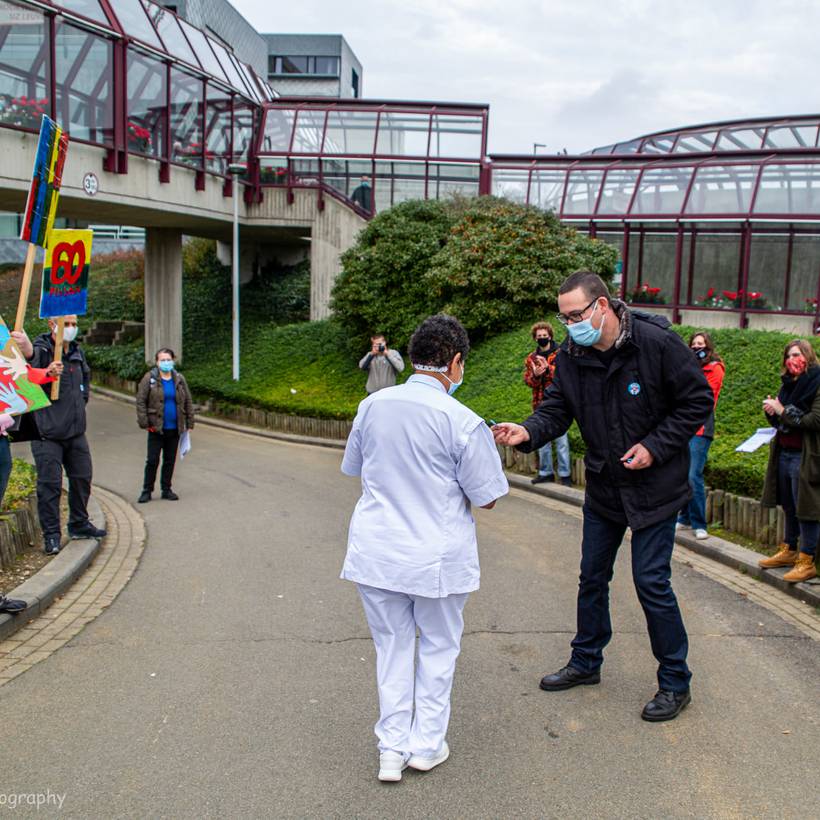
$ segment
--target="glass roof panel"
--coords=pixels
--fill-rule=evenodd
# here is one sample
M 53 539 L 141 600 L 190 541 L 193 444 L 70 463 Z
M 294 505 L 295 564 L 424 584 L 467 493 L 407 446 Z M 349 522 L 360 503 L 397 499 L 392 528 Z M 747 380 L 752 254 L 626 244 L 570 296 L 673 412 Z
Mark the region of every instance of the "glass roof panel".
M 184 19 L 179 19 L 178 22 L 182 27 L 201 64 L 205 71 L 218 78 L 227 81 L 225 76 L 214 53 L 211 49 L 207 39 L 203 33 L 189 24 Z
M 328 125 L 323 150 L 323 154 L 373 154 L 376 131 L 377 111 L 337 111 L 331 110 L 328 114 Z
M 429 115 L 403 112 L 383 112 L 381 116 L 377 141 L 377 154 L 384 155 L 426 156 L 428 148 L 428 137 L 430 121 Z
M 241 70 L 241 63 L 233 53 L 227 52 L 232 67 L 240 82 L 236 89 L 252 100 L 257 100 L 257 95 L 245 74 Z
M 480 159 L 482 142 L 482 118 L 466 115 L 445 115 L 435 114 L 432 119 L 432 127 L 430 143 L 430 155 L 440 157 Z
M 143 0 L 147 12 L 156 26 L 169 54 L 194 66 L 199 68 L 199 63 L 194 53 L 183 34 L 175 15 L 168 10 L 154 3 Z
M 71 11 L 95 21 L 99 22 L 110 28 L 111 24 L 97 0 L 60 0 L 58 5 L 66 10 Z
M 626 214 L 634 192 L 640 172 L 638 168 L 630 169 L 612 169 L 608 171 L 598 208 L 597 214 Z
M 565 170 L 559 169 L 538 169 L 533 172 L 529 195 L 529 203 L 549 211 L 558 212 L 561 206 L 567 174 Z
M 604 169 L 590 169 L 588 170 L 575 170 L 570 172 L 567 183 L 567 192 L 564 204 L 563 215 L 585 215 L 594 213 L 598 195 L 603 178 Z
M 754 214 L 815 215 L 820 215 L 820 163 L 806 163 L 804 164 L 774 164 L 764 166 L 754 207 Z
M 713 131 L 689 133 L 690 134 L 682 134 L 675 145 L 674 150 L 675 153 L 703 152 L 709 152 L 713 150 L 718 131 Z
M 262 98 L 257 84 L 245 65 L 241 61 L 236 60 L 237 67 L 245 80 L 248 88 L 254 100 L 261 101 Z
M 243 80 L 230 58 L 228 51 L 219 43 L 214 40 L 210 40 L 211 44 L 216 52 L 220 62 L 231 85 L 234 89 L 244 94 L 248 94 Z
M 152 25 L 140 0 L 117 0 L 112 6 L 122 29 L 129 36 L 134 37 L 155 48 L 164 51 L 163 47 Z
M 712 165 L 700 167 L 697 171 L 685 210 L 686 214 L 744 214 L 748 212 L 751 202 L 751 197 L 759 169 L 757 165 Z
M 755 128 L 737 129 L 721 131 L 716 150 L 721 151 L 753 150 L 757 150 L 762 147 L 763 137 L 765 131 L 765 127 Z
M 294 153 L 320 153 L 326 112 L 322 110 L 308 110 L 299 110 L 292 149 Z
M 642 153 L 669 153 L 672 149 L 675 140 L 675 136 L 661 136 L 652 138 L 646 140 L 642 149 Z
M 294 109 L 271 108 L 266 111 L 265 118 L 265 127 L 261 150 L 265 152 L 279 153 L 289 151 L 291 139 L 296 116 Z
M 680 212 L 687 187 L 693 172 L 693 166 L 676 166 L 664 168 L 651 168 L 645 169 L 631 209 L 631 214 L 675 214 Z
M 772 148 L 787 149 L 812 147 L 816 145 L 818 130 L 817 124 L 800 126 L 796 125 L 776 127 L 770 129 L 767 135 L 764 148 Z

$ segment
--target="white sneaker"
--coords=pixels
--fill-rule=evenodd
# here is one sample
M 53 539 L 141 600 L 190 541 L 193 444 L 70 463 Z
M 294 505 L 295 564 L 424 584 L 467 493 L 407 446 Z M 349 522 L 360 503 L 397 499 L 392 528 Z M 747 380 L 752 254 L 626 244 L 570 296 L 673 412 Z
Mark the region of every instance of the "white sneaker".
M 440 752 L 435 757 L 425 757 L 418 755 L 411 755 L 407 763 L 408 766 L 419 771 L 428 771 L 439 765 L 448 759 L 450 752 L 447 742 L 444 741 Z
M 703 529 L 695 529 L 694 532 L 695 538 L 698 540 L 704 540 L 709 537 L 707 530 Z
M 691 525 L 682 523 L 683 522 L 677 522 L 675 527 L 676 531 L 686 530 L 691 529 Z
M 385 782 L 399 782 L 402 778 L 402 772 L 409 764 L 405 761 L 404 756 L 396 752 L 382 752 L 380 755 L 380 766 L 378 776 L 379 780 Z

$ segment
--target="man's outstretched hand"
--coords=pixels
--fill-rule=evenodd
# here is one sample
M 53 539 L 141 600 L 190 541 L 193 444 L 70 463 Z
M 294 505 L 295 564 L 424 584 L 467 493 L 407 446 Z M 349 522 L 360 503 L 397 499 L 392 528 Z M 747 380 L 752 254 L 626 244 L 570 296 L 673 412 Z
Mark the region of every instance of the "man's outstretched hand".
M 496 444 L 507 446 L 515 446 L 530 440 L 530 436 L 526 428 L 521 425 L 513 423 L 498 423 L 491 428 Z

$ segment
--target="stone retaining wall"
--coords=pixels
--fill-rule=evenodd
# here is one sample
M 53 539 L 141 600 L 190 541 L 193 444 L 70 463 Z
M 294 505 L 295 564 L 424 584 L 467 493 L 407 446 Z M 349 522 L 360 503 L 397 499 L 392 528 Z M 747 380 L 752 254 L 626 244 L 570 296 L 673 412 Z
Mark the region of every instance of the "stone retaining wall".
M 19 510 L 0 513 L 0 568 L 5 570 L 11 568 L 17 557 L 28 546 L 41 540 L 41 535 L 37 512 L 36 493 L 33 493 Z

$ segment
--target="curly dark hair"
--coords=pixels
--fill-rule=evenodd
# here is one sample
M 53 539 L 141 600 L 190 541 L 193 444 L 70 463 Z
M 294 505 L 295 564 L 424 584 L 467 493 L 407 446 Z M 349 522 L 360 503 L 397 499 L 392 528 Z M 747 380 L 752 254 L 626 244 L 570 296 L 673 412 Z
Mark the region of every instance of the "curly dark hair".
M 411 364 L 444 367 L 448 365 L 457 353 L 461 353 L 462 361 L 466 358 L 470 348 L 469 338 L 466 330 L 457 319 L 446 314 L 437 314 L 426 319 L 416 328 L 410 340 L 408 350 Z

